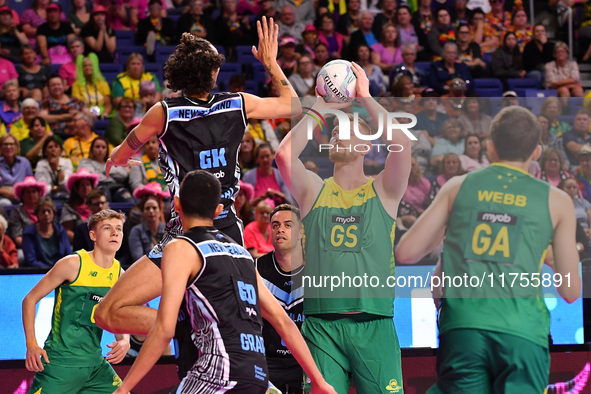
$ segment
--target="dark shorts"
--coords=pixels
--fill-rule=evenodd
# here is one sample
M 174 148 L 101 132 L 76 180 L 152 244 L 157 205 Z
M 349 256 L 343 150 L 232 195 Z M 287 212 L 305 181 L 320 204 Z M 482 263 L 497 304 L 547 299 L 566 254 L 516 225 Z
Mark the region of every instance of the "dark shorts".
M 302 394 L 303 392 L 304 381 L 303 376 L 303 371 L 300 365 L 294 360 L 288 360 L 268 358 L 267 362 L 269 374 L 269 379 L 273 385 L 277 388 L 284 394 Z

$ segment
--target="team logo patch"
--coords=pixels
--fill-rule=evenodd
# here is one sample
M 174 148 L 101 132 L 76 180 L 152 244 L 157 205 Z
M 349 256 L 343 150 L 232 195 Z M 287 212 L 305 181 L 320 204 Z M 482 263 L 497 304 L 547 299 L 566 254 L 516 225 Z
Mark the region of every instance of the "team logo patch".
M 392 379 L 386 387 L 386 390 L 389 390 L 390 393 L 397 393 L 401 391 L 402 390 L 402 386 L 398 385 L 397 381 L 396 379 Z
M 116 373 L 113 377 L 113 386 L 119 387 L 122 383 L 122 381 L 118 375 Z

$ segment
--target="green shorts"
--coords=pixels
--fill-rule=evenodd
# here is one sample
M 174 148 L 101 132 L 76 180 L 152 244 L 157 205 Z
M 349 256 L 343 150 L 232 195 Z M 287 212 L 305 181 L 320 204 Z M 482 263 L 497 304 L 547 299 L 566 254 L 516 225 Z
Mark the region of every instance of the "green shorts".
M 550 355 L 548 349 L 526 339 L 513 335 L 490 331 L 473 329 L 453 329 L 441 335 L 437 361 L 437 367 L 438 379 L 436 384 L 427 391 L 428 394 L 471 394 L 475 393 L 486 394 L 544 393 L 548 383 L 550 368 Z
M 316 364 L 325 380 L 340 394 L 348 394 L 352 375 L 358 394 L 403 394 L 402 384 L 401 353 L 394 323 L 392 318 L 365 314 L 358 314 L 334 319 L 316 316 L 307 316 L 302 327 L 302 332 Z M 305 392 L 310 392 L 311 388 L 307 378 Z
M 121 384 L 121 380 L 109 362 L 103 359 L 99 365 L 91 367 L 69 367 L 47 364 L 43 361 L 44 370 L 35 374 L 32 385 L 27 394 L 74 394 L 78 393 L 91 394 L 112 394 Z

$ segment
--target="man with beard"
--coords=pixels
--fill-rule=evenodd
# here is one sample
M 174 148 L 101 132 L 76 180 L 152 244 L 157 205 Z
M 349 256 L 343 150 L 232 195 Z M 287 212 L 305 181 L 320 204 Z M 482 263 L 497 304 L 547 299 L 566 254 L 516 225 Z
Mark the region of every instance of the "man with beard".
M 323 181 L 319 176 L 307 170 L 297 158 L 307 145 L 308 120 L 303 120 L 285 137 L 277 151 L 276 160 L 282 176 L 300 207 L 304 231 L 306 264 L 304 312 L 305 318 L 302 333 L 323 376 L 340 393 L 348 392 L 352 374 L 359 394 L 403 393 L 400 350 L 393 319 L 394 288 L 385 284 L 394 274 L 394 235 L 398 205 L 406 189 L 411 167 L 411 142 L 400 130 L 394 129 L 386 138 L 386 142 L 393 152 L 388 154 L 384 170 L 374 178 L 369 178 L 363 173 L 364 154 L 371 149 L 371 143 L 351 132 L 350 139 L 342 139 L 338 131 L 347 125 L 340 124 L 332 130 L 329 157 L 334 164 L 334 176 Z M 352 62 L 352 67 L 357 78 L 356 95 L 359 105 L 364 106 L 376 125 L 388 112 L 370 96 L 368 78 L 360 66 Z M 320 98 L 310 112 L 342 108 L 349 104 L 327 104 Z M 368 125 L 360 118 L 355 126 L 354 116 L 349 115 L 351 127 L 366 135 L 372 134 Z M 366 283 L 359 286 L 351 285 L 351 278 L 372 278 L 374 284 Z M 328 276 L 333 278 L 326 286 L 310 285 L 314 281 Z M 342 285 L 334 285 L 342 277 Z M 380 281 L 375 287 L 375 278 Z

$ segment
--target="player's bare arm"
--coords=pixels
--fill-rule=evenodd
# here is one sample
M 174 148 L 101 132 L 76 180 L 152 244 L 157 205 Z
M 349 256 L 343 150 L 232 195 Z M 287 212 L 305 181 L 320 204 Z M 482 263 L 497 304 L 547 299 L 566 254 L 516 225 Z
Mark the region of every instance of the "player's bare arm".
M 151 137 L 160 133 L 163 129 L 165 118 L 164 109 L 161 103 L 157 103 L 149 109 L 138 126 L 137 126 L 129 133 L 124 141 L 112 151 L 110 157 L 107 161 L 106 168 L 106 174 L 108 177 L 111 166 L 119 166 L 128 167 L 132 165 L 138 165 L 142 163 L 136 160 L 130 160 L 133 156 Z
M 579 297 L 581 289 L 581 281 L 578 268 L 579 256 L 576 246 L 576 219 L 573 200 L 563 191 L 553 187 L 550 190 L 549 201 L 550 213 L 554 229 L 553 252 L 555 272 L 560 274 L 563 279 L 561 285 L 557 289 L 559 293 L 567 302 L 572 303 Z M 567 275 L 570 275 L 570 281 L 564 280 Z
M 453 203 L 466 176 L 459 176 L 452 178 L 441 188 L 433 202 L 421 216 L 417 220 L 413 225 L 408 232 L 403 235 L 396 249 L 396 261 L 405 264 L 414 264 L 428 254 L 441 242 Z
M 201 267 L 202 261 L 194 247 L 184 240 L 177 239 L 170 242 L 164 249 L 161 268 L 163 284 L 162 295 L 155 323 L 141 349 L 136 360 L 122 384 L 115 393 L 127 393 L 137 385 L 140 381 L 151 369 L 158 360 L 174 335 L 179 311 L 189 278 L 194 277 Z
M 279 97 L 275 98 L 261 98 L 257 96 L 246 93 L 242 93 L 245 101 L 245 106 L 247 117 L 257 119 L 271 119 L 298 116 L 301 112 L 301 106 L 296 93 L 283 72 L 277 62 L 278 42 L 278 26 L 271 17 L 267 23 L 267 19 L 264 15 L 261 21 L 257 21 L 257 30 L 259 38 L 259 45 L 258 49 L 253 46 L 252 52 L 257 59 L 263 64 L 270 75 L 274 86 L 277 91 Z
M 295 323 L 288 316 L 285 311 L 266 287 L 258 272 L 257 273 L 257 283 L 262 317 L 271 323 L 279 334 L 294 357 L 302 367 L 312 382 L 312 394 L 336 394 L 336 391 L 325 381 L 317 367 L 307 346 Z
M 23 324 L 25 333 L 27 350 L 25 364 L 27 370 L 37 372 L 45 370 L 40 359 L 42 355 L 46 363 L 49 363 L 47 353 L 37 344 L 35 329 L 35 307 L 38 302 L 56 288 L 65 282 L 71 282 L 76 279 L 80 266 L 80 261 L 78 256 L 70 255 L 59 260 L 54 266 L 25 297 L 22 304 L 22 308 Z

